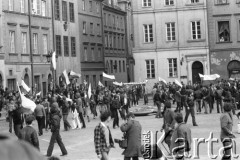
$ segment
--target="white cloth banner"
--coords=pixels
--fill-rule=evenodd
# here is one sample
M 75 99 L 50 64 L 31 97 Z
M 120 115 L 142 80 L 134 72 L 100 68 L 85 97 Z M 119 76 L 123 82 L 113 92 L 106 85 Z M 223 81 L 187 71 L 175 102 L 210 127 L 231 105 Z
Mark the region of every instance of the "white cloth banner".
M 90 100 L 92 92 L 91 87 L 91 82 L 89 85 L 88 92 L 88 96 Z
M 103 72 L 103 77 L 113 80 L 115 80 L 115 76 L 114 75 L 110 75 L 106 74 Z
M 113 81 L 113 84 L 118 86 L 122 86 L 123 85 L 122 81 L 121 83 L 119 83 L 115 81 L 114 83 Z
M 104 86 L 99 80 L 98 84 L 99 86 L 104 87 Z
M 28 92 L 31 90 L 25 83 L 22 79 L 21 84 L 21 86 Z
M 176 79 L 175 78 L 175 82 L 178 86 L 182 87 L 182 84 Z
M 36 96 L 40 96 L 41 94 L 41 90 L 40 92 L 36 94 Z
M 53 52 L 52 55 L 52 65 L 54 70 L 56 70 L 56 52 Z
M 67 86 L 68 85 L 70 84 L 69 78 L 65 69 L 63 72 L 63 74 L 65 78 Z
M 165 83 L 166 84 L 167 84 L 166 80 L 165 80 L 160 77 L 159 76 L 159 81 L 161 81 Z
M 20 95 L 22 103 L 21 104 L 23 107 L 29 109 L 30 109 L 33 113 L 36 107 L 36 104 L 31 100 L 25 97 L 21 92 L 19 88 L 18 82 L 17 85 Z
M 66 96 L 66 101 L 71 102 L 72 102 L 72 99 L 71 99 L 67 97 Z M 64 97 L 58 94 L 59 97 L 62 98 Z
M 72 71 L 70 73 L 71 76 L 77 76 L 79 79 L 81 76 L 81 74 L 78 74 Z
M 209 75 L 205 75 L 199 74 L 200 77 L 204 79 L 202 80 L 217 80 L 215 79 L 220 78 L 220 75 L 216 74 Z

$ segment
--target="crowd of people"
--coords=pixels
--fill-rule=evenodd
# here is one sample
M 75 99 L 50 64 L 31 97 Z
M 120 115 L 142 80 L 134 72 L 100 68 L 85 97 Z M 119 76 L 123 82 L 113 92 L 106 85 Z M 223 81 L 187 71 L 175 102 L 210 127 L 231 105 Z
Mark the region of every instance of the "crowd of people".
M 60 124 L 61 118 L 63 119 L 64 129 L 66 131 L 73 129 L 83 129 L 87 127 L 87 123 L 99 116 L 102 122 L 95 128 L 95 146 L 98 157 L 102 159 L 107 159 L 109 150 L 102 152 L 100 143 L 105 139 L 104 148 L 112 147 L 113 143 L 109 128 L 105 123 L 109 121 L 109 117 L 113 119 L 113 129 L 120 127 L 123 132 L 128 132 L 128 129 L 132 127 L 136 129 L 135 137 L 140 135 L 136 141 L 141 142 L 141 125 L 134 121 L 134 115 L 128 109 L 133 106 L 138 107 L 141 97 L 144 101 L 144 105 L 148 105 L 149 99 L 149 92 L 145 84 L 126 86 L 121 87 L 117 86 L 105 87 L 98 86 L 89 93 L 87 84 L 78 87 L 74 86 L 62 87 L 50 92 L 44 97 L 26 94 L 25 96 L 31 99 L 36 103 L 36 107 L 33 113 L 27 113 L 21 105 L 21 99 L 18 91 L 10 91 L 7 89 L 0 88 L 0 111 L 4 108 L 7 112 L 7 120 L 9 123 L 9 132 L 12 133 L 12 127 L 15 134 L 19 139 L 23 139 L 29 142 L 40 151 L 38 137 L 43 135 L 43 129 L 47 130 L 51 130 L 52 134 L 46 157 L 51 157 L 55 141 L 60 146 L 63 156 L 68 154 L 60 135 Z M 162 129 L 165 130 L 166 136 L 165 141 L 168 145 L 170 150 L 172 146 L 172 137 L 176 137 L 175 132 L 176 130 L 175 123 L 182 125 L 178 129 L 182 128 L 190 134 L 188 127 L 182 124 L 186 124 L 189 116 L 192 115 L 192 122 L 193 126 L 198 126 L 195 117 L 195 108 L 197 114 L 201 113 L 203 109 L 205 114 L 211 114 L 214 109 L 214 102 L 216 106 L 217 113 L 225 113 L 230 108 L 231 113 L 240 116 L 234 111 L 239 108 L 240 94 L 240 83 L 237 81 L 228 81 L 222 80 L 215 83 L 207 85 L 198 84 L 190 85 L 183 84 L 180 86 L 174 83 L 165 84 L 161 82 L 155 84 L 151 92 L 154 105 L 157 106 L 156 118 L 163 118 L 163 125 Z M 126 156 L 125 159 L 132 157 L 135 159 L 140 156 L 139 150 L 136 148 L 136 153 Z M 32 123 L 36 118 L 38 125 L 38 132 L 32 127 Z M 126 123 L 119 126 L 119 115 Z M 104 134 L 105 137 L 102 141 L 102 130 L 107 131 L 109 130 L 109 134 Z M 171 106 L 176 103 L 177 108 L 172 112 Z M 185 117 L 180 113 L 185 109 Z M 68 121 L 68 116 L 71 116 L 71 122 Z M 128 153 L 130 149 L 126 149 L 124 153 Z M 30 135 L 35 138 L 29 138 Z M 26 127 L 23 127 L 25 122 Z M 132 134 L 127 135 L 132 137 Z M 187 139 L 192 136 L 188 136 Z

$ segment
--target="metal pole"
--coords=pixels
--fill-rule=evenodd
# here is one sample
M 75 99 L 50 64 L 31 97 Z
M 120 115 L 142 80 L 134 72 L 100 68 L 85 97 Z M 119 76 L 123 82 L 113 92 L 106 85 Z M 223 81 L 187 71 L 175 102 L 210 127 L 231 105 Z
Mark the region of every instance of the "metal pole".
M 52 30 L 53 44 L 53 52 L 56 51 L 55 48 L 55 35 L 54 20 L 55 15 L 54 12 L 54 0 L 51 0 L 52 12 Z M 55 91 L 56 86 L 57 82 L 57 79 L 56 70 L 52 69 L 53 79 L 53 90 Z
M 31 2 L 32 1 L 28 0 L 28 12 L 29 26 L 29 33 L 30 47 L 30 57 L 31 69 L 31 73 L 32 87 L 32 94 L 34 90 L 34 76 L 33 72 L 34 74 L 33 69 L 33 59 L 32 44 L 32 31 L 31 27 L 32 23 L 31 14 L 32 9 L 31 8 Z

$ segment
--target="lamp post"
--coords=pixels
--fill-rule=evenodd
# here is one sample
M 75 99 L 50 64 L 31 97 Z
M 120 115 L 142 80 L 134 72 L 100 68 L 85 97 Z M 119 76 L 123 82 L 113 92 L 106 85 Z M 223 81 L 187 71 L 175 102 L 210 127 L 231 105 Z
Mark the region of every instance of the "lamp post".
M 54 92 L 56 88 L 56 72 L 53 67 L 52 64 L 52 58 L 53 51 L 49 51 L 46 57 L 47 58 L 47 62 L 50 63 L 51 63 L 51 66 L 50 67 L 52 72 L 53 80 L 53 89 L 52 93 L 54 94 Z M 56 62 L 58 58 L 58 57 L 56 54 Z

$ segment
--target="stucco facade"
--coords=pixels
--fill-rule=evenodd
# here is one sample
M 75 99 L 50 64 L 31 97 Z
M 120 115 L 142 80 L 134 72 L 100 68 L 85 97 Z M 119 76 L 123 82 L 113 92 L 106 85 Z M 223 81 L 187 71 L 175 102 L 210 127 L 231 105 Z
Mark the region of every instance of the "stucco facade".
M 188 0 L 173 0 L 171 4 L 166 4 L 166 1 L 150 0 L 150 6 L 144 6 L 143 1 L 133 1 L 134 38 L 135 46 L 134 44 L 133 54 L 135 61 L 135 81 L 148 79 L 149 81 L 148 85 L 151 87 L 157 82 L 159 77 L 164 79 L 169 82 L 172 82 L 176 79 L 185 83 L 196 82 L 198 78 L 198 74 L 194 70 L 194 76 L 192 71 L 194 66 L 193 63 L 196 62 L 203 66 L 200 69 L 203 74 L 209 74 L 209 63 L 208 56 L 209 54 L 207 30 L 207 25 L 206 0 L 201 0 L 197 3 L 193 3 Z M 149 61 L 151 61 L 151 65 L 150 70 L 148 67 Z M 148 29 L 148 34 L 146 34 L 146 29 Z M 194 32 L 196 28 L 197 32 Z
M 220 75 L 222 79 L 227 79 L 231 76 L 235 78 L 240 78 L 240 65 L 236 65 L 236 68 L 232 68 L 228 69 L 228 65 L 235 60 L 240 64 L 240 10 L 239 5 L 237 1 L 233 0 L 234 1 L 226 1 L 226 3 L 220 3 L 217 1 L 207 1 L 208 13 L 209 42 L 210 52 L 210 61 L 211 67 L 210 65 L 211 70 L 210 71 L 212 75 L 216 73 Z M 231 71 L 235 72 L 237 74 L 230 74 Z

